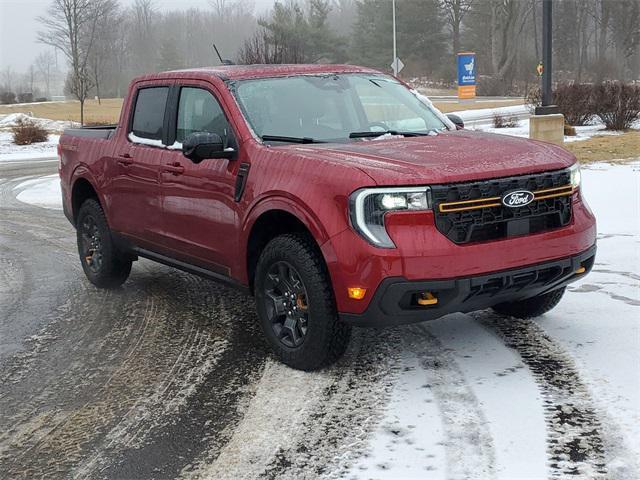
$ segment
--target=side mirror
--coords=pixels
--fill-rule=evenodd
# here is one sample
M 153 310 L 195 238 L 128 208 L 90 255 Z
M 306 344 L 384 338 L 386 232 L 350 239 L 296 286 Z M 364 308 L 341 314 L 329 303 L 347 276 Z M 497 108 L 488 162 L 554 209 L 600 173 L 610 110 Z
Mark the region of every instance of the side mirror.
M 456 127 L 459 130 L 464 128 L 464 122 L 460 116 L 453 114 L 446 114 L 449 119 Z
M 189 135 L 182 143 L 182 149 L 183 155 L 191 160 L 192 162 L 197 164 L 206 159 L 227 158 L 232 158 L 236 153 L 234 149 L 229 148 L 225 148 L 224 143 L 220 135 L 214 133 L 200 132 Z

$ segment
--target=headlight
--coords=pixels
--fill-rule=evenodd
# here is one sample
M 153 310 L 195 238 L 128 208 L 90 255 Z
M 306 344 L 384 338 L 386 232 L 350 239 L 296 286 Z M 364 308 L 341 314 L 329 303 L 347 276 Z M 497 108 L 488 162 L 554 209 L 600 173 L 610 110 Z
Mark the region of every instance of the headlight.
M 369 243 L 382 248 L 395 248 L 394 244 L 387 232 L 384 223 L 384 217 L 387 212 L 393 211 L 414 210 L 421 211 L 430 209 L 430 191 L 428 187 L 420 187 L 380 188 L 367 188 L 356 191 L 350 197 L 350 218 L 353 226 Z
M 578 163 L 576 163 L 571 167 L 569 168 L 570 174 L 570 181 L 571 185 L 574 189 L 574 190 L 579 188 L 580 187 L 581 179 L 581 174 L 580 167 Z

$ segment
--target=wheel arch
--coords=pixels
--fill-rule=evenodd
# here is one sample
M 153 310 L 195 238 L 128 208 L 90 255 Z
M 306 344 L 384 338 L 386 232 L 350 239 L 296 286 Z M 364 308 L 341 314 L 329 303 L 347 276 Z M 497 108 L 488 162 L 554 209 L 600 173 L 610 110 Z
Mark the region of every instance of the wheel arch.
M 300 233 L 308 235 L 314 242 L 326 266 L 326 260 L 320 247 L 328 237 L 321 225 L 298 207 L 290 205 L 285 201 L 277 201 L 254 211 L 245 229 L 245 270 L 249 287 L 253 293 L 254 277 L 257 263 L 261 253 L 270 240 L 280 235 L 288 233 Z
M 76 225 L 78 213 L 82 205 L 87 199 L 91 198 L 95 199 L 102 207 L 102 202 L 93 182 L 83 175 L 79 175 L 72 181 L 71 196 L 71 203 L 73 223 Z

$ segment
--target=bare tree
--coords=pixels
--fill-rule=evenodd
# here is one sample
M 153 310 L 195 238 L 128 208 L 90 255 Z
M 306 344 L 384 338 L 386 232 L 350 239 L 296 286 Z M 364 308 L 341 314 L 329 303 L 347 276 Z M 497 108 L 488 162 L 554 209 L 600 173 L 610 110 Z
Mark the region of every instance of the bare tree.
M 634 78 L 634 72 L 633 57 L 638 55 L 640 48 L 640 0 L 632 0 L 623 2 L 615 2 L 614 7 L 612 23 L 615 27 L 612 31 L 613 39 L 617 52 L 617 57 L 622 60 L 623 68 L 623 74 L 629 78 Z
M 130 48 L 130 52 L 134 74 L 153 71 L 156 65 L 158 31 L 157 26 L 158 14 L 154 5 L 153 0 L 136 0 L 131 10 L 132 22 L 130 37 L 131 44 Z
M 520 38 L 532 9 L 532 3 L 521 0 L 493 0 L 491 6 L 491 55 L 494 79 L 503 84 L 503 90 L 508 90 L 504 87 L 511 82 L 515 63 L 521 45 Z
M 67 88 L 80 102 L 80 115 L 81 123 L 84 124 L 84 105 L 90 90 L 93 86 L 93 80 L 88 67 L 89 58 L 93 47 L 98 23 L 104 14 L 105 0 L 53 0 L 45 16 L 40 16 L 36 19 L 45 27 L 43 31 L 38 32 L 38 41 L 59 49 L 66 57 L 71 67 L 69 73 L 67 81 Z
M 36 69 L 33 63 L 29 67 L 28 71 L 29 87 L 29 92 L 34 94 L 36 75 Z
M 40 77 L 45 85 L 45 94 L 48 99 L 51 95 L 51 83 L 53 72 L 55 69 L 55 57 L 51 51 L 47 50 L 47 51 L 40 53 L 36 58 L 35 63 L 35 67 Z
M 100 88 L 105 70 L 107 64 L 112 57 L 113 50 L 117 43 L 118 25 L 122 20 L 119 10 L 119 5 L 116 0 L 103 0 L 100 15 L 101 20 L 96 24 L 95 37 L 94 43 L 89 55 L 89 67 L 91 72 L 92 80 L 95 89 L 99 104 L 101 104 L 101 92 Z
M 14 84 L 15 79 L 15 75 L 10 65 L 5 67 L 2 73 L 2 85 L 7 91 L 11 91 Z
M 454 58 L 461 49 L 461 29 L 465 15 L 468 13 L 472 6 L 474 0 L 441 0 L 443 10 L 444 10 L 448 26 L 451 30 L 453 47 Z

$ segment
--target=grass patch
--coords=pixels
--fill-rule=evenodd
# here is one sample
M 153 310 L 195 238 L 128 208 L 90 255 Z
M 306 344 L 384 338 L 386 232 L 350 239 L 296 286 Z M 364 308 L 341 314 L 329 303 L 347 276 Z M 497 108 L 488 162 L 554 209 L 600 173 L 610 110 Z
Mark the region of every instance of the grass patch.
M 445 113 L 460 111 L 482 109 L 491 109 L 510 106 L 523 105 L 525 100 L 521 99 L 513 99 L 515 100 L 495 101 L 484 101 L 480 100 L 464 102 L 465 103 L 459 103 L 455 101 L 451 102 L 443 102 L 433 101 L 434 105 L 441 111 Z
M 564 143 L 564 147 L 575 155 L 580 162 L 585 164 L 604 161 L 614 162 L 632 159 L 636 159 L 640 157 L 640 131 L 628 131 L 620 135 L 610 135 L 596 136 L 586 140 L 568 143 Z
M 31 112 L 34 117 L 66 121 L 80 121 L 80 105 L 78 101 L 67 101 L 63 102 L 47 102 L 20 106 L 10 105 L 4 105 L 0 106 L 0 114 L 23 113 Z M 100 104 L 95 100 L 87 100 L 85 103 L 85 123 L 113 124 L 118 122 L 123 100 L 121 99 L 103 99 Z

